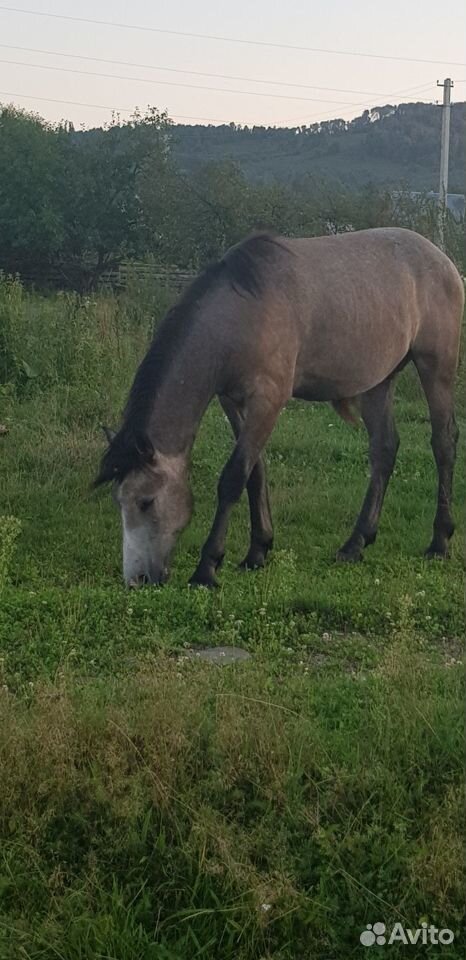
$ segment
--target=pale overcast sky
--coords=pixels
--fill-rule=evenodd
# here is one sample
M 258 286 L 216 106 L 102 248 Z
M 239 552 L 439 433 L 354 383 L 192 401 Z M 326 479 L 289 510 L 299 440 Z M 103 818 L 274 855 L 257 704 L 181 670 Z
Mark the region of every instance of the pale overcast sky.
M 433 0 L 332 0 L 316 3 L 311 0 L 177 0 L 156 3 L 145 0 L 80 0 L 26 0 L 25 5 L 10 3 L 11 8 L 210 35 L 437 61 L 442 63 L 418 63 L 302 51 L 184 37 L 17 13 L 0 6 L 0 102 L 14 102 L 53 121 L 63 118 L 91 127 L 109 120 L 113 108 L 130 110 L 150 104 L 166 110 L 174 120 L 290 125 L 333 117 L 352 118 L 369 106 L 406 99 L 438 100 L 436 81 L 450 75 L 457 82 L 452 99 L 466 100 L 466 65 L 448 65 L 466 63 L 466 0 L 451 0 L 445 7 Z M 29 64 L 51 65 L 79 71 L 112 74 L 112 78 L 40 69 Z M 136 65 L 106 64 L 58 55 L 62 53 L 129 62 Z M 161 67 L 243 78 L 234 80 L 174 72 Z M 94 105 L 85 106 L 51 102 L 45 98 Z M 145 78 L 156 82 L 146 84 L 133 78 Z M 294 88 L 285 84 L 305 84 L 306 88 Z M 253 79 L 274 81 L 266 84 L 254 83 Z M 268 94 L 254 97 L 245 91 Z M 338 88 L 332 92 L 314 87 Z M 35 50 L 10 49 L 11 45 Z

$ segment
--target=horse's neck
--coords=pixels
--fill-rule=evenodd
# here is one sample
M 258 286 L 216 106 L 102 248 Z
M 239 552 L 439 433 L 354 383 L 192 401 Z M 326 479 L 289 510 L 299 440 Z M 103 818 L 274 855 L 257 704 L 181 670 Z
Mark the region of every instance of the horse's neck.
M 164 453 L 175 455 L 180 454 L 189 455 L 203 415 L 206 409 L 216 392 L 216 385 L 208 356 L 192 356 L 187 346 L 180 354 L 168 374 L 155 399 L 150 420 L 149 433 L 156 449 Z

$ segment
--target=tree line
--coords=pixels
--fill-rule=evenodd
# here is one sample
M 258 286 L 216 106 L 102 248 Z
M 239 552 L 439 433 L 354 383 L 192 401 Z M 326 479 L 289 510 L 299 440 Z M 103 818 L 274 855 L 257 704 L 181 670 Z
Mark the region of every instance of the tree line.
M 40 287 L 52 266 L 60 271 L 61 285 L 83 290 L 96 286 L 102 274 L 125 259 L 150 257 L 162 265 L 196 271 L 250 231 L 261 227 L 296 237 L 395 223 L 418 229 L 428 236 L 435 237 L 435 210 L 428 199 L 416 197 L 402 188 L 396 191 L 372 187 L 356 190 L 309 174 L 292 183 L 256 181 L 247 177 L 243 169 L 231 160 L 203 163 L 190 172 L 179 167 L 174 146 L 177 131 L 166 114 L 153 108 L 123 121 L 116 115 L 108 126 L 84 134 L 67 123 L 49 124 L 36 115 L 8 106 L 0 110 L 0 271 L 19 275 Z M 458 262 L 465 255 L 460 227 L 449 220 L 447 232 L 450 253 Z
M 397 105 L 389 104 L 364 110 L 362 114 L 349 121 L 337 118 L 285 128 L 239 125 L 234 123 L 219 125 L 177 125 L 174 146 L 175 158 L 184 169 L 192 170 L 207 160 L 215 162 L 226 155 L 240 163 L 247 176 L 256 180 L 275 180 L 291 183 L 309 171 L 355 189 L 360 189 L 369 181 L 380 186 L 397 185 L 403 180 L 411 190 L 429 190 L 438 188 L 441 118 L 441 105 L 415 102 Z M 452 192 L 465 192 L 466 132 L 466 102 L 452 104 L 450 140 L 450 183 Z

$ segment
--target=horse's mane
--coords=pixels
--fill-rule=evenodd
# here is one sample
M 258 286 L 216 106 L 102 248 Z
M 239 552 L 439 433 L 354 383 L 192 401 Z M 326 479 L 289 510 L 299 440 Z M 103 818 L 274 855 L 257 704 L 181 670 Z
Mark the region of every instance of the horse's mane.
M 173 360 L 190 331 L 197 307 L 204 296 L 222 284 L 228 285 L 237 295 L 260 298 L 271 275 L 269 268 L 273 265 L 280 250 L 286 249 L 281 239 L 270 233 L 255 233 L 230 249 L 221 259 L 208 266 L 189 286 L 175 305 L 166 315 L 159 326 L 148 350 L 137 371 L 124 412 L 122 426 L 111 442 L 102 459 L 99 473 L 95 481 L 95 486 L 115 480 L 121 482 L 131 470 L 143 468 L 150 460 L 153 452 L 147 436 L 147 427 L 152 407 L 152 401 L 165 381 Z

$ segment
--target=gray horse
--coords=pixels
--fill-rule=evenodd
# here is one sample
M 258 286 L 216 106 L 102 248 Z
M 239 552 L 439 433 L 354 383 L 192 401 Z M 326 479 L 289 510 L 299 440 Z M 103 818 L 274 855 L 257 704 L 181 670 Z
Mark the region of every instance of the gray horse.
M 201 274 L 165 318 L 135 376 L 120 431 L 111 435 L 95 485 L 112 481 L 122 517 L 124 579 L 129 585 L 164 582 L 177 536 L 190 520 L 192 507 L 189 472 L 191 450 L 203 414 L 214 396 L 218 397 L 236 436 L 236 445 L 220 476 L 216 515 L 191 583 L 214 587 L 216 571 L 221 564 L 230 513 L 246 486 L 250 505 L 251 544 L 243 565 L 249 568 L 261 567 L 272 544 L 273 532 L 262 452 L 282 408 L 293 397 L 314 401 L 330 401 L 341 415 L 350 419 L 351 404 L 356 400 L 369 437 L 371 479 L 355 528 L 338 553 L 339 560 L 358 561 L 365 546 L 375 541 L 385 490 L 394 467 L 399 441 L 392 410 L 395 376 L 410 360 L 415 364 L 429 405 L 433 450 L 438 472 L 438 498 L 429 556 L 446 554 L 454 528 L 450 509 L 457 436 L 453 400 L 464 299 L 463 283 L 452 261 L 426 239 L 406 229 L 381 228 L 335 236 L 306 239 L 284 239 L 265 234 L 254 235 L 230 249 L 223 258 Z

